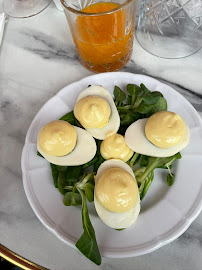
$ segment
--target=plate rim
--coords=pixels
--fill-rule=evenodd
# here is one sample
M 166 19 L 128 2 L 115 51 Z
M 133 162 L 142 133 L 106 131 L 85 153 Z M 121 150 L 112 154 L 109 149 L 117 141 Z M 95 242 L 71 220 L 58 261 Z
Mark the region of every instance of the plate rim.
M 136 74 L 127 72 L 112 72 L 110 73 L 104 73 L 91 75 L 86 77 L 82 79 L 67 85 L 57 92 L 54 96 L 47 100 L 37 113 L 33 119 L 28 129 L 26 136 L 25 141 L 22 152 L 21 159 L 21 164 L 23 184 L 26 196 L 34 212 L 43 225 L 50 231 L 59 239 L 71 247 L 76 249 L 74 242 L 74 240 L 70 240 L 71 236 L 68 238 L 63 235 L 62 234 L 61 230 L 58 230 L 57 226 L 48 220 L 40 206 L 41 205 L 36 206 L 36 200 L 33 199 L 33 195 L 27 181 L 28 176 L 27 174 L 28 172 L 26 168 L 25 161 L 26 152 L 28 145 L 28 139 L 31 131 L 34 127 L 36 121 L 41 112 L 48 103 L 57 96 L 64 93 L 68 87 L 72 87 L 78 83 L 82 83 L 86 81 L 91 78 L 106 76 L 111 76 L 122 77 L 131 76 L 135 76 L 139 78 L 143 78 L 151 80 L 160 84 L 165 85 L 174 93 L 182 99 L 190 108 L 190 105 L 195 112 L 196 119 L 200 127 L 202 127 L 202 120 L 198 113 L 189 101 L 177 91 L 168 85 L 157 80 L 152 77 L 140 74 Z M 202 188 L 200 191 L 201 196 L 199 196 L 192 207 L 187 214 L 185 218 L 178 223 L 178 224 L 165 234 L 155 240 L 143 245 L 137 251 L 132 247 L 127 250 L 126 248 L 114 251 L 109 249 L 106 251 L 101 249 L 102 257 L 117 258 L 122 258 L 133 257 L 143 255 L 151 252 L 158 249 L 163 246 L 173 241 L 185 232 L 190 225 L 195 220 L 202 210 Z M 144 249 L 147 244 L 148 248 Z M 64 234 L 68 235 L 67 233 Z

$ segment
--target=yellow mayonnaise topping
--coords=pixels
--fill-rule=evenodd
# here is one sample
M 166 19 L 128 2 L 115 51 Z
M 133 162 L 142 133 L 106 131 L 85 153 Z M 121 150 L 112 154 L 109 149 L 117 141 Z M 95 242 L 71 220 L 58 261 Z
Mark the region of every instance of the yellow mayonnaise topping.
M 186 126 L 182 118 L 177 114 L 172 112 L 166 111 L 162 111 L 154 114 L 150 117 L 149 118 L 146 124 L 145 129 L 146 138 L 156 146 L 160 148 L 165 148 L 163 149 L 169 148 L 178 144 L 182 141 L 185 135 L 186 130 Z
M 111 113 L 111 109 L 109 103 L 103 98 L 99 96 L 88 96 L 79 100 L 76 104 L 74 108 L 74 115 L 84 128 L 101 128 L 109 122 L 110 115 Z
M 119 134 L 113 134 L 113 135 L 106 137 L 104 141 L 102 141 L 100 151 L 101 151 L 101 155 L 106 159 L 112 159 L 112 158 L 124 160 L 122 161 L 127 162 L 132 156 L 134 152 L 128 147 L 123 136 Z
M 120 168 L 110 168 L 105 171 L 101 176 L 96 183 L 95 195 L 100 204 L 106 209 L 113 212 L 122 213 L 126 212 L 133 208 L 137 200 L 138 196 L 138 187 L 136 182 L 132 175 Z
M 50 122 L 43 127 L 40 131 L 38 137 L 39 144 L 43 151 L 48 154 L 54 156 L 63 156 L 69 154 L 74 148 L 76 144 L 77 136 L 75 129 L 72 125 L 65 121 L 57 120 L 58 121 L 54 121 Z

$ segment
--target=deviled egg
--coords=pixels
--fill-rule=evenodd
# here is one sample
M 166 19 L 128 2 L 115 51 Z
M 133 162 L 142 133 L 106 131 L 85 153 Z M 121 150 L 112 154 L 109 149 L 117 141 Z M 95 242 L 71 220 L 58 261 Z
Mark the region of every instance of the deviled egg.
M 188 145 L 190 136 L 188 127 L 183 120 L 179 115 L 173 112 L 166 111 L 162 111 L 154 114 L 148 118 L 138 120 L 129 126 L 125 134 L 125 140 L 127 145 L 135 152 L 146 155 L 150 156 L 159 157 L 166 157 L 171 156 L 175 154 L 180 151 Z
M 133 224 L 136 220 L 139 214 L 140 210 L 140 201 L 139 192 L 136 180 L 132 170 L 129 165 L 122 161 L 117 159 L 112 159 L 106 161 L 102 163 L 97 172 L 95 180 L 94 201 L 96 211 L 101 220 L 108 226 L 112 228 L 119 229 L 127 228 Z
M 80 93 L 77 99 L 76 104 L 74 108 L 74 114 L 76 118 L 81 124 L 93 137 L 97 139 L 104 140 L 108 135 L 112 135 L 118 131 L 120 124 L 120 118 L 115 104 L 111 95 L 104 87 L 100 86 L 94 86 L 92 85 Z
M 85 130 L 78 127 L 72 125 L 65 121 L 60 120 L 56 120 L 48 123 L 39 131 L 37 142 L 37 149 L 43 157 L 51 163 L 56 165 L 67 166 L 75 166 L 84 164 L 90 161 L 95 156 L 96 150 L 96 144 L 94 138 Z
M 101 154 L 104 159 L 120 159 L 126 162 L 132 157 L 134 153 L 127 145 L 123 136 L 119 134 L 116 133 L 112 135 L 107 137 L 102 141 L 100 149 Z

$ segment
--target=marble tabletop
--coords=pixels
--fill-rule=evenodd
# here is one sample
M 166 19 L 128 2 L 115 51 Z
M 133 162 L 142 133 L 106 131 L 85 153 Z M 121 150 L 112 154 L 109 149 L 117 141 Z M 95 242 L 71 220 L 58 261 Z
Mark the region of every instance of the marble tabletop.
M 201 269 L 202 261 L 202 214 L 194 221 L 185 233 L 173 242 L 152 253 L 135 258 L 117 259 L 103 258 L 102 266 L 97 266 L 90 262 L 76 250 L 69 247 L 59 240 L 41 224 L 29 205 L 23 188 L 21 168 L 21 154 L 27 130 L 35 115 L 45 102 L 65 86 L 80 79 L 92 74 L 79 63 L 64 14 L 56 9 L 53 3 L 44 12 L 32 18 L 22 20 L 9 18 L 6 25 L 0 53 L 0 179 L 0 243 L 21 256 L 51 270 L 101 269 L 110 270 L 114 269 L 121 270 L 137 269 L 158 270 L 180 270 Z M 132 59 L 122 71 L 151 75 L 172 86 L 190 101 L 202 117 L 202 50 L 190 57 L 178 60 L 172 60 L 160 59 L 145 52 L 135 41 Z M 0 14 L 2 10 L 2 0 L 0 0 Z

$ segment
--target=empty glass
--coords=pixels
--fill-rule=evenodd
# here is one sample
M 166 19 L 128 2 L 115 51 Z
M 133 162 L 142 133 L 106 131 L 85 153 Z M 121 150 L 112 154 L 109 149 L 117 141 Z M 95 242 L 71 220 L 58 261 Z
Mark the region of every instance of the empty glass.
M 136 34 L 137 40 L 144 49 L 154 55 L 165 58 L 180 58 L 188 56 L 198 51 L 202 46 L 202 0 L 144 0 L 140 2 L 140 11 Z
M 104 72 L 118 70 L 122 68 L 129 60 L 132 54 L 133 42 L 133 38 L 135 26 L 135 19 L 137 0 L 115 0 L 115 2 L 99 0 L 61 0 L 64 10 L 72 35 L 74 42 L 76 46 L 79 58 L 81 63 L 90 70 L 96 72 Z
M 38 14 L 48 7 L 49 3 L 50 5 L 51 0 L 4 0 L 3 7 L 6 14 L 11 17 L 18 18 L 26 18 L 34 16 Z

